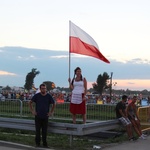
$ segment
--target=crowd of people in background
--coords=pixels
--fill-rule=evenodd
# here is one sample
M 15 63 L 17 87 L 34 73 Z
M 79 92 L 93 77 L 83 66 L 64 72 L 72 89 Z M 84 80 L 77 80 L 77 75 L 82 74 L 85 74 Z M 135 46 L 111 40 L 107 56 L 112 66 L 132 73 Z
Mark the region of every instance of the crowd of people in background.
M 29 93 L 31 92 L 16 92 L 18 91 L 14 92 L 8 92 L 2 91 L 4 92 L 0 93 L 0 100 L 11 99 L 15 99 L 26 100 L 30 100 L 33 96 L 35 93 L 36 92 Z
M 110 95 L 104 94 L 101 96 L 98 94 L 88 94 L 90 93 L 86 94 L 86 103 L 101 104 L 115 104 L 122 99 L 121 98 L 122 95 L 113 95 L 110 99 Z M 2 101 L 6 99 L 18 99 L 23 101 L 27 101 L 31 99 L 36 92 L 37 91 L 27 92 L 14 91 L 12 92 L 2 91 L 0 94 L 0 101 Z M 71 93 L 54 92 L 50 91 L 52 92 L 49 92 L 58 103 L 69 102 L 70 102 L 71 98 Z M 144 101 L 148 104 L 145 105 L 150 105 L 150 96 L 140 97 L 142 96 L 137 96 L 137 100 L 136 104 L 138 105 L 142 105 L 142 100 L 146 100 Z M 128 98 L 129 103 L 130 103 L 132 96 L 129 95 Z

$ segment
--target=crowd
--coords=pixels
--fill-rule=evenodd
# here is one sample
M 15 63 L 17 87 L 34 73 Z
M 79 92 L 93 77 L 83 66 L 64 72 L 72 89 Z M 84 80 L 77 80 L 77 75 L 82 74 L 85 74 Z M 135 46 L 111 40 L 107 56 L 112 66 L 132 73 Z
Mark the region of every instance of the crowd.
M 106 94 L 105 94 L 101 96 L 98 94 L 86 94 L 86 103 L 101 104 L 116 104 L 121 100 L 121 96 L 123 95 L 114 95 L 110 100 L 110 95 Z M 2 91 L 0 94 L 0 100 L 11 99 L 19 99 L 23 101 L 27 101 L 31 99 L 36 92 L 37 91 L 27 92 L 22 92 L 18 91 L 10 92 Z M 54 92 L 50 92 L 50 93 L 56 101 L 60 101 L 61 100 L 63 102 L 70 102 L 71 98 L 71 93 Z M 138 105 L 142 105 L 142 101 L 145 100 L 146 104 L 144 105 L 150 105 L 150 98 L 149 96 L 144 98 L 140 96 L 137 96 L 137 99 L 136 104 Z M 132 96 L 128 96 L 128 101 L 130 102 L 132 98 Z
M 31 92 L 16 92 L 18 91 L 12 92 L 6 92 L 4 91 L 0 93 L 0 100 L 11 99 L 15 99 L 26 100 L 30 100 L 33 96 L 35 93 L 36 92 L 29 93 Z

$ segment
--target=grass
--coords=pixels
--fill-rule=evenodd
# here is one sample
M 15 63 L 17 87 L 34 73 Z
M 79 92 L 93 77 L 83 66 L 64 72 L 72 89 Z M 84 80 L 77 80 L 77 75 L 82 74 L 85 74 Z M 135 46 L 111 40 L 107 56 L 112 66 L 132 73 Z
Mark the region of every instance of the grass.
M 100 146 L 109 144 L 114 143 L 118 143 L 127 140 L 127 138 L 126 134 L 122 134 L 121 136 L 108 138 L 102 138 L 86 136 L 78 137 L 80 136 L 74 136 L 73 139 L 72 145 L 70 148 L 69 141 L 69 137 L 68 135 L 56 134 L 48 134 L 47 140 L 50 147 L 56 150 L 91 150 L 94 144 L 95 145 L 100 145 Z M 0 128 L 0 132 L 1 132 L 0 136 L 0 140 L 13 142 L 27 145 L 31 146 L 35 146 L 34 138 L 35 136 L 35 132 L 31 131 L 8 129 L 4 128 Z

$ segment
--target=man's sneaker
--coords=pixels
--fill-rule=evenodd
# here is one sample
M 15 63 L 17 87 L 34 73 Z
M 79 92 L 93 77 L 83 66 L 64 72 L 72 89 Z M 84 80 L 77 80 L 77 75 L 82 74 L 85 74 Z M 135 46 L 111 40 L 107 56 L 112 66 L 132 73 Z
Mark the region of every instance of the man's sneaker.
M 139 138 L 140 139 L 141 139 L 145 140 L 146 138 L 145 137 L 141 135 Z
M 143 137 L 147 137 L 147 135 L 146 134 L 142 134 Z

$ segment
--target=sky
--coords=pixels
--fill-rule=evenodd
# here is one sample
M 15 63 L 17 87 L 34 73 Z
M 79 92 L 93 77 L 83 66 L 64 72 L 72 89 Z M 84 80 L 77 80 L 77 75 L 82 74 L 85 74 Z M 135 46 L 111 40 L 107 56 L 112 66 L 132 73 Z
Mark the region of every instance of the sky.
M 150 0 L 81 0 L 0 0 L 0 47 L 9 46 L 18 46 L 30 48 L 46 49 L 51 50 L 56 50 L 68 51 L 69 47 L 69 20 L 81 28 L 94 38 L 98 45 L 102 54 L 107 58 L 126 63 L 132 59 L 136 59 L 138 58 L 143 61 L 140 63 L 150 64 L 150 43 L 149 45 L 150 37 Z M 132 83 L 136 81 L 139 85 L 139 88 L 142 86 L 150 89 L 150 79 L 143 79 L 141 75 L 140 79 L 136 78 L 130 79 Z M 121 85 L 128 88 L 124 80 L 116 79 L 118 87 Z M 0 67 L 0 75 L 5 72 L 9 74 L 9 70 L 2 71 Z M 131 83 L 129 88 L 134 88 Z

